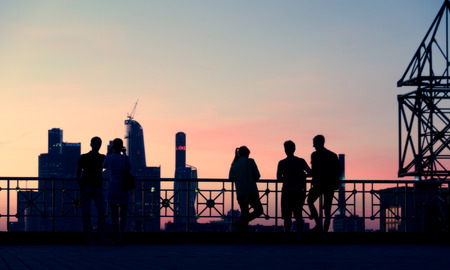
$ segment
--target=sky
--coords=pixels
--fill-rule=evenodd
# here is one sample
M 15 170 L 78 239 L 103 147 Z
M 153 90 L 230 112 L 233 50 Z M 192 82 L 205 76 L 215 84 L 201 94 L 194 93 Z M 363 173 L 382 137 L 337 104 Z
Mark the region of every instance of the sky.
M 105 153 L 108 141 L 125 136 L 124 121 L 139 99 L 134 117 L 143 127 L 148 166 L 161 166 L 161 178 L 173 178 L 175 166 L 175 134 L 180 131 L 187 134 L 187 164 L 197 167 L 199 178 L 227 178 L 235 147 L 247 145 L 264 179 L 275 179 L 278 161 L 284 158 L 283 141 L 292 140 L 297 144 L 296 154 L 309 162 L 312 151 L 312 138 L 319 133 L 325 135 L 327 148 L 346 157 L 346 179 L 397 179 L 398 163 L 398 112 L 397 95 L 415 90 L 411 88 L 397 88 L 396 83 L 402 76 L 444 0 L 291 0 L 237 0 L 217 1 L 195 0 L 173 1 L 130 0 L 24 1 L 0 1 L 0 121 L 2 125 L 0 136 L 0 176 L 38 176 L 38 155 L 47 152 L 49 128 L 62 128 L 65 142 L 81 142 L 83 153 L 88 152 L 90 139 L 99 135 L 104 142 L 101 152 Z

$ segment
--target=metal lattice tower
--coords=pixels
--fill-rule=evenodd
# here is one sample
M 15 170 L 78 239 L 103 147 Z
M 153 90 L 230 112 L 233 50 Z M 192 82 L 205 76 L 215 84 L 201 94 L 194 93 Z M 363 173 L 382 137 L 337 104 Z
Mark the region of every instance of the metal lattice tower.
M 397 83 L 397 87 L 408 86 L 418 87 L 415 91 L 404 94 L 398 95 L 399 113 L 399 177 L 408 176 L 415 176 L 418 180 L 445 179 L 449 176 L 450 162 L 450 99 L 449 52 L 449 24 L 450 0 L 445 0 L 437 15 L 402 77 Z

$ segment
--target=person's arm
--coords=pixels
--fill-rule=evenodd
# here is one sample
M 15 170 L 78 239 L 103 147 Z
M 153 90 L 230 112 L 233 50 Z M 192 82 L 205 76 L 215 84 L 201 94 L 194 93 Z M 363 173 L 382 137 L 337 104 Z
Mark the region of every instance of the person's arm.
M 281 164 L 281 160 L 278 164 L 277 171 L 276 176 L 277 174 L 277 179 L 278 181 L 282 181 L 283 174 L 282 173 Z
M 109 169 L 109 155 L 107 155 L 102 165 L 103 168 L 105 169 Z
M 312 177 L 312 170 L 306 162 L 305 160 L 304 163 L 304 171 L 306 171 L 307 175 L 307 177 Z
M 315 154 L 314 151 L 311 155 L 311 173 L 312 177 L 314 177 L 315 171 Z
M 82 169 L 81 162 L 82 164 L 81 159 L 82 159 L 81 156 L 78 160 L 77 164 L 76 175 L 76 179 L 79 180 L 81 176 Z
M 252 167 L 253 172 L 255 177 L 255 181 L 259 180 L 261 176 L 255 161 L 252 159 L 251 158 L 253 166 Z
M 235 177 L 234 167 L 233 165 L 230 167 L 228 179 L 232 181 L 234 181 Z
M 102 173 L 105 169 L 103 166 L 104 163 L 106 159 L 106 155 L 102 155 Z

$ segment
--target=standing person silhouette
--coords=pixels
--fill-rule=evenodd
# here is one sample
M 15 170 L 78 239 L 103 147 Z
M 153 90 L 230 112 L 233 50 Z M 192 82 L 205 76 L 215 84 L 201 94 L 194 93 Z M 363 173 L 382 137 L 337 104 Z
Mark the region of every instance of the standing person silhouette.
M 123 141 L 117 137 L 113 142 L 112 147 L 112 153 L 106 156 L 106 158 L 103 164 L 103 168 L 110 170 L 110 178 L 107 197 L 111 210 L 113 234 L 113 245 L 119 245 L 123 244 L 125 226 L 126 224 L 126 214 L 129 197 L 129 191 L 123 188 L 123 177 L 125 170 L 130 168 L 129 160 L 125 154 L 125 150 L 123 147 Z
M 287 233 L 291 231 L 292 221 L 292 214 L 296 220 L 297 231 L 300 237 L 300 235 L 303 229 L 303 220 L 302 215 L 303 207 L 306 196 L 306 180 L 307 174 L 311 174 L 312 172 L 305 160 L 294 155 L 296 148 L 295 143 L 289 140 L 284 143 L 284 149 L 287 157 L 278 163 L 277 172 L 277 180 L 283 182 L 281 201 L 282 217 L 284 220 L 284 228 Z
M 311 156 L 312 178 L 312 187 L 310 190 L 308 197 L 308 205 L 310 209 L 311 216 L 315 221 L 316 224 L 312 231 L 327 233 L 330 225 L 331 217 L 331 208 L 334 195 L 335 185 L 335 178 L 338 182 L 341 169 L 337 155 L 324 147 L 325 139 L 323 135 L 316 135 L 313 140 L 313 145 L 316 150 Z M 322 221 L 313 203 L 323 194 L 323 208 L 325 216 L 324 223 L 322 227 Z
M 254 159 L 249 158 L 250 150 L 245 146 L 235 149 L 235 156 L 229 172 L 229 179 L 235 183 L 237 200 L 241 210 L 241 216 L 239 221 L 237 224 L 241 232 L 248 232 L 248 226 L 249 222 L 260 216 L 263 212 L 261 201 L 260 203 L 259 193 L 256 182 L 260 178 L 260 174 Z M 253 207 L 253 212 L 249 213 L 249 206 Z
M 78 163 L 76 174 L 77 181 L 80 187 L 80 203 L 83 216 L 83 223 L 84 231 L 88 239 L 88 244 L 95 244 L 92 233 L 91 214 L 91 200 L 95 203 L 98 219 L 98 233 L 97 242 L 103 243 L 106 209 L 105 204 L 105 198 L 103 192 L 103 179 L 102 172 L 103 170 L 102 165 L 105 159 L 105 155 L 99 153 L 102 142 L 101 138 L 97 137 L 92 137 L 90 145 L 92 150 L 89 152 L 80 156 Z

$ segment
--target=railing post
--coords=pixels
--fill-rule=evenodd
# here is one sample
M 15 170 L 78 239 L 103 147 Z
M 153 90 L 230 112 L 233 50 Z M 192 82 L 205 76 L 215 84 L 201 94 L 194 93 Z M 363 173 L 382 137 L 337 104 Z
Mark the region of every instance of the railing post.
M 365 232 L 366 224 L 366 218 L 365 207 L 366 209 L 365 204 L 366 204 L 365 201 L 366 192 L 365 191 L 365 183 L 362 183 L 362 202 L 363 206 L 362 210 L 363 220 L 363 227 L 362 225 L 363 232 Z M 372 191 L 373 189 L 373 183 L 371 184 L 372 186 Z M 355 185 L 356 187 L 356 184 Z
M 408 232 L 408 213 L 407 209 L 408 209 L 407 199 L 407 195 L 408 183 L 405 184 L 404 193 L 404 205 L 407 207 L 404 207 L 404 215 L 403 219 L 405 223 L 405 232 Z
M 234 212 L 235 214 L 234 209 L 234 188 L 233 181 L 230 181 L 231 187 L 231 232 L 234 232 Z
M 413 221 L 415 224 L 415 230 L 417 230 L 417 211 L 418 211 L 416 207 L 417 202 L 416 198 L 417 196 L 416 192 L 416 188 L 417 188 L 415 184 L 413 186 L 413 190 L 412 194 L 413 198 L 413 218 L 412 216 Z
M 9 233 L 10 229 L 10 179 L 7 179 L 7 230 Z
M 319 219 L 321 223 L 322 224 L 316 224 L 319 225 L 323 228 L 324 219 L 323 212 L 323 197 L 321 194 L 319 197 Z
M 275 182 L 275 232 L 278 232 L 278 182 L 279 181 Z M 303 209 L 302 210 L 303 212 Z
M 55 181 L 54 177 L 51 181 L 52 191 L 52 232 L 55 232 Z
M 141 206 L 141 211 L 142 227 L 142 231 L 145 232 L 146 230 L 145 207 L 145 200 L 146 202 L 145 193 L 145 183 L 143 178 L 141 181 L 141 199 L 142 197 Z
M 189 232 L 190 228 L 190 194 L 190 184 L 188 180 L 185 180 L 186 194 L 187 192 L 186 201 L 187 199 L 186 205 L 187 209 L 186 210 L 186 232 Z

